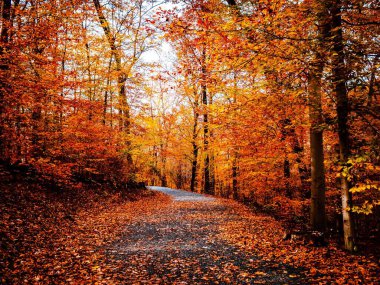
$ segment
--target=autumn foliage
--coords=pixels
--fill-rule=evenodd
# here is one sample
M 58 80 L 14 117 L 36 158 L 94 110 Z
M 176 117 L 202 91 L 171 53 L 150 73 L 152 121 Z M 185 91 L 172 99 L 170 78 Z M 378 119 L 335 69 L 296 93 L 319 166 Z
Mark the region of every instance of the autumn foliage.
M 163 30 L 177 52 L 176 71 L 178 107 L 173 107 L 172 113 L 177 115 L 176 124 L 180 130 L 176 137 L 171 129 L 164 146 L 172 152 L 163 150 L 158 153 L 170 185 L 237 199 L 285 217 L 293 225 L 303 220 L 306 226 L 309 222 L 309 212 L 311 207 L 311 225 L 314 230 L 325 231 L 326 227 L 334 231 L 344 230 L 346 247 L 354 251 L 354 222 L 368 229 L 373 227 L 373 219 L 364 217 L 369 214 L 377 215 L 379 199 L 378 185 L 379 165 L 379 118 L 377 114 L 379 108 L 378 83 L 378 45 L 375 39 L 378 28 L 374 2 L 338 1 L 306 1 L 294 3 L 290 1 L 261 1 L 254 3 L 247 1 L 227 1 L 229 5 L 219 1 L 194 1 L 178 8 L 180 12 L 160 12 L 156 20 L 157 26 Z M 154 174 L 156 183 L 162 180 L 157 170 Z M 162 116 L 169 112 L 162 108 Z
M 1 170 L 22 173 L 52 192 L 71 189 L 82 189 L 84 184 L 129 192 L 139 182 L 189 190 L 238 200 L 257 210 L 274 215 L 299 233 L 319 232 L 327 239 L 340 240 L 349 251 L 355 251 L 375 242 L 379 235 L 380 176 L 379 22 L 377 1 L 310 0 L 300 1 L 277 0 L 241 1 L 198 0 L 178 1 L 169 4 L 139 0 L 84 1 L 2 0 L 1 5 L 0 68 L 0 156 Z M 151 61 L 143 56 L 168 45 L 169 52 L 162 60 Z

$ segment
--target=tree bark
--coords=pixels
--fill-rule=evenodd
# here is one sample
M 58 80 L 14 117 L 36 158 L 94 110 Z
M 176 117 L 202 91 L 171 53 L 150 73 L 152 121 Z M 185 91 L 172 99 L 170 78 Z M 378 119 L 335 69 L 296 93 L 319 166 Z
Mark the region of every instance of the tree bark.
M 192 161 L 191 178 L 190 189 L 193 193 L 195 191 L 197 186 L 196 183 L 197 168 L 198 158 L 198 151 L 199 149 L 197 143 L 197 137 L 198 129 L 197 131 L 198 125 L 198 119 L 199 115 L 197 110 L 196 109 L 198 108 L 198 104 L 196 102 L 194 109 L 194 120 L 193 125 L 192 142 L 192 146 L 193 154 Z
M 208 112 L 207 108 L 208 108 L 207 88 L 205 84 L 206 83 L 202 83 L 201 90 L 202 88 L 202 100 L 204 107 L 203 121 L 204 141 L 204 151 L 205 155 L 204 166 L 204 193 L 211 194 L 210 173 L 210 166 L 209 145 L 209 127 L 208 116 Z
M 215 190 L 216 182 L 216 174 L 215 155 L 214 150 L 210 145 L 212 146 L 212 143 L 214 139 L 214 134 L 213 130 L 209 128 L 209 154 L 210 160 L 209 164 L 210 176 L 210 194 L 216 195 L 217 194 Z M 213 102 L 213 95 L 210 93 L 208 93 L 208 106 L 212 106 Z M 209 114 L 208 119 L 209 126 L 211 124 L 212 124 L 213 117 Z
M 236 139 L 237 135 L 236 126 L 237 117 L 236 112 L 237 112 L 236 108 L 237 100 L 238 87 L 237 76 L 236 72 L 234 72 L 234 79 L 233 100 L 234 108 L 232 121 L 233 130 L 232 128 L 233 138 L 232 138 L 234 141 L 233 145 L 232 172 L 232 187 L 233 199 L 237 201 L 239 197 L 238 192 L 238 147 L 236 144 Z
M 322 84 L 322 75 L 325 64 L 324 51 L 330 32 L 330 28 L 328 18 L 329 17 L 328 8 L 325 3 L 320 3 L 316 1 L 317 8 L 316 10 L 317 16 L 316 20 L 319 28 L 318 33 L 319 40 L 315 52 L 315 62 L 310 69 L 309 78 L 309 106 L 310 128 L 311 175 L 311 215 L 310 219 L 312 229 L 316 231 L 325 232 L 326 226 L 325 195 L 326 188 L 325 183 L 324 155 L 323 144 L 323 134 L 322 97 L 322 92 L 321 88 Z
M 210 171 L 210 165 L 209 144 L 210 136 L 209 131 L 208 108 L 208 98 L 206 81 L 207 77 L 206 64 L 206 47 L 203 47 L 201 62 L 201 75 L 202 79 L 201 84 L 201 93 L 203 108 L 203 130 L 204 136 L 203 140 L 204 146 L 204 156 L 205 154 L 204 163 L 204 179 L 203 192 L 207 194 L 211 194 Z
M 110 75 L 112 63 L 112 58 L 113 60 L 112 54 L 111 56 L 108 65 L 108 71 L 106 85 L 106 89 L 104 95 L 103 112 L 103 117 L 102 121 L 103 125 L 106 125 L 107 119 L 107 115 L 108 101 L 109 101 L 108 99 L 110 87 Z
M 303 161 L 304 153 L 304 148 L 303 143 L 304 142 L 300 143 L 298 138 L 296 134 L 295 133 L 293 140 L 293 153 L 297 155 L 296 162 L 298 165 L 298 171 L 300 179 L 301 184 L 301 188 L 302 190 L 307 189 L 309 189 L 310 183 L 308 182 L 311 178 L 309 169 Z M 301 139 L 302 141 L 302 137 L 301 135 Z
M 341 12 L 341 0 L 335 0 L 331 6 L 332 23 L 331 27 L 333 48 L 332 63 L 333 64 L 332 73 L 334 89 L 337 103 L 336 109 L 338 121 L 338 129 L 340 158 L 340 163 L 344 168 L 349 166 L 348 161 L 350 154 L 350 146 L 348 120 L 349 107 L 348 104 L 348 96 L 346 86 L 346 73 L 343 38 Z M 341 175 L 341 184 L 342 206 L 343 222 L 344 238 L 345 248 L 350 251 L 355 251 L 355 237 L 352 212 L 349 210 L 352 206 L 352 195 L 350 191 L 351 184 L 347 176 Z
M 325 232 L 326 223 L 325 204 L 325 177 L 324 162 L 323 139 L 323 131 L 321 126 L 322 120 L 321 86 L 321 79 L 323 67 L 323 62 L 319 59 L 317 61 L 317 65 L 310 70 L 309 79 L 309 109 L 310 131 L 310 145 L 311 167 L 311 207 L 310 220 L 312 229 L 316 231 Z
M 167 187 L 166 167 L 166 158 L 164 154 L 163 156 L 164 150 L 165 148 L 166 150 L 166 144 L 164 147 L 164 143 L 162 143 L 160 144 L 161 160 L 161 167 L 160 174 L 161 186 L 163 187 Z
M 232 184 L 233 198 L 234 200 L 238 200 L 239 197 L 238 192 L 238 178 L 237 180 L 238 172 L 238 166 L 237 164 L 238 160 L 238 156 L 237 151 L 234 150 L 233 154 L 232 171 Z

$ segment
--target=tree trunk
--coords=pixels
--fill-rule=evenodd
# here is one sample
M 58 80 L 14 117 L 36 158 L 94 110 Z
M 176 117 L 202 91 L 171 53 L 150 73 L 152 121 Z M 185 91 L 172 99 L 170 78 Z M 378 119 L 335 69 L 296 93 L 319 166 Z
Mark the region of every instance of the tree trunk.
M 202 67 L 202 71 L 201 75 L 202 77 L 201 88 L 201 92 L 203 107 L 203 127 L 204 139 L 203 144 L 204 142 L 204 153 L 205 157 L 204 160 L 204 179 L 203 192 L 209 194 L 213 194 L 211 193 L 210 172 L 210 166 L 209 145 L 209 141 L 210 137 L 209 132 L 208 109 L 208 102 L 207 89 L 206 80 L 207 76 L 206 71 L 206 47 L 204 47 L 202 53 L 202 57 L 201 61 Z
M 208 146 L 209 152 L 209 168 L 210 176 L 209 174 L 210 180 L 210 191 L 209 189 L 210 194 L 216 195 L 215 189 L 216 179 L 216 173 L 215 156 L 214 149 L 209 147 L 211 146 L 212 144 L 214 136 L 213 130 L 209 128 L 209 146 Z M 209 92 L 208 97 L 208 106 L 212 106 L 213 102 L 213 96 Z M 209 113 L 208 120 L 208 125 L 212 124 L 212 115 L 211 117 Z M 208 107 L 207 110 L 208 112 Z
M 204 151 L 205 155 L 204 166 L 204 193 L 211 194 L 210 175 L 210 167 L 209 146 L 209 132 L 208 113 L 208 109 L 207 111 L 208 104 L 207 91 L 205 83 L 202 83 L 202 100 L 204 107 L 203 123 L 204 139 Z
M 296 162 L 298 166 L 298 171 L 300 179 L 301 185 L 301 192 L 302 190 L 304 194 L 305 193 L 304 189 L 309 189 L 310 183 L 308 182 L 311 177 L 307 167 L 303 161 L 304 154 L 304 150 L 303 141 L 301 145 L 298 138 L 296 134 L 295 134 L 293 140 L 294 138 L 293 145 L 293 153 L 297 155 L 296 160 Z M 303 136 L 301 134 L 301 141 Z
M 348 124 L 348 114 L 349 110 L 348 101 L 348 96 L 346 88 L 346 69 L 344 61 L 344 51 L 342 25 L 341 14 L 341 2 L 336 0 L 331 7 L 332 23 L 331 27 L 332 33 L 333 51 L 332 62 L 333 66 L 332 73 L 334 89 L 337 103 L 338 133 L 339 139 L 340 161 L 341 166 L 348 167 L 348 161 L 350 154 L 349 129 Z M 347 176 L 341 175 L 342 206 L 344 238 L 345 248 L 350 251 L 354 251 L 355 247 L 355 239 L 352 212 L 349 211 L 352 206 L 352 195 L 350 191 L 351 186 Z
M 319 39 L 315 52 L 315 63 L 311 68 L 309 76 L 309 106 L 310 128 L 311 175 L 311 228 L 316 231 L 325 232 L 326 226 L 325 195 L 325 176 L 324 161 L 323 138 L 323 130 L 322 126 L 323 122 L 322 109 L 322 92 L 321 88 L 322 82 L 322 74 L 323 72 L 325 59 L 323 55 L 327 40 L 330 34 L 330 28 L 328 18 L 329 17 L 328 8 L 324 2 L 320 3 L 316 0 L 317 10 L 317 23 L 319 28 L 318 35 Z
M 91 65 L 91 54 L 90 47 L 88 42 L 86 42 L 85 45 L 86 53 L 87 65 L 86 69 L 87 69 L 87 92 L 88 99 L 91 103 L 93 101 L 92 84 Z M 91 121 L 93 116 L 93 111 L 91 107 L 88 114 L 88 118 L 90 122 Z
M 109 101 L 108 98 L 110 87 L 110 77 L 112 62 L 112 60 L 113 58 L 111 54 L 110 59 L 108 65 L 108 71 L 106 84 L 106 88 L 104 96 L 103 111 L 103 121 L 102 119 L 103 125 L 106 125 L 107 119 L 107 115 L 108 101 Z
M 233 154 L 232 171 L 232 184 L 233 198 L 234 200 L 238 200 L 239 196 L 238 195 L 238 182 L 237 178 L 238 174 L 238 164 L 237 166 L 238 156 L 237 151 L 234 150 Z
M 317 65 L 310 70 L 309 79 L 309 108 L 310 130 L 310 145 L 311 167 L 311 213 L 310 220 L 312 229 L 316 231 L 325 232 L 326 223 L 325 204 L 325 177 L 324 162 L 323 139 L 323 131 L 321 127 L 322 119 L 321 88 L 321 80 L 323 65 L 321 59 L 317 59 Z
M 167 187 L 166 167 L 166 158 L 164 154 L 165 151 L 167 147 L 167 146 L 163 144 L 165 143 L 161 143 L 160 145 L 161 161 L 160 178 L 161 182 L 161 186 L 163 187 Z
M 197 168 L 198 152 L 198 146 L 196 141 L 197 137 L 197 133 L 198 119 L 199 115 L 197 110 L 195 109 L 199 106 L 198 105 L 197 103 L 194 108 L 194 121 L 193 125 L 192 142 L 192 148 L 193 152 L 192 163 L 191 178 L 190 189 L 193 193 L 195 191 L 197 186 L 196 183 Z
M 234 107 L 233 116 L 233 120 L 232 124 L 233 128 L 232 130 L 233 136 L 233 142 L 234 140 L 233 146 L 232 177 L 232 185 L 233 199 L 237 201 L 239 197 L 238 192 L 238 147 L 236 143 L 237 133 L 236 129 L 237 115 L 236 116 L 237 108 L 236 110 L 237 98 L 238 89 L 237 82 L 237 74 L 238 73 L 234 72 L 234 79 L 233 100 Z

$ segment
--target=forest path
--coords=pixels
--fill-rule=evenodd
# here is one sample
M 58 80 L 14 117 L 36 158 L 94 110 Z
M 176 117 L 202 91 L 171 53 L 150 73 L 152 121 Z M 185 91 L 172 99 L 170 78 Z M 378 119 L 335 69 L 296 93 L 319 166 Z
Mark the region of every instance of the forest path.
M 112 264 L 121 284 L 307 284 L 301 270 L 282 263 L 276 260 L 264 259 L 253 253 L 244 250 L 223 238 L 222 230 L 228 223 L 241 222 L 242 218 L 233 206 L 224 200 L 189 192 L 162 187 L 150 187 L 151 190 L 159 191 L 171 196 L 172 200 L 167 207 L 158 209 L 150 214 L 139 218 L 127 226 L 124 235 L 106 249 L 108 262 Z M 267 242 L 263 238 L 262 242 Z

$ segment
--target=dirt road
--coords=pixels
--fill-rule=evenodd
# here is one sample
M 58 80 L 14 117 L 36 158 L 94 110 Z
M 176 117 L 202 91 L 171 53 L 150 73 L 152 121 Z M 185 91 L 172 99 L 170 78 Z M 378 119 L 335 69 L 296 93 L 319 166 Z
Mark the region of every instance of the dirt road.
M 126 227 L 125 233 L 121 239 L 111 245 L 107 250 L 108 260 L 116 265 L 115 269 L 118 273 L 120 283 L 125 284 L 307 284 L 302 274 L 302 270 L 291 267 L 275 260 L 262 260 L 255 254 L 242 250 L 227 242 L 221 234 L 220 229 L 227 223 L 241 218 L 229 205 L 222 200 L 194 193 L 162 187 L 150 187 L 151 190 L 159 191 L 171 196 L 172 202 L 163 209 L 159 209 L 150 215 L 141 217 Z

